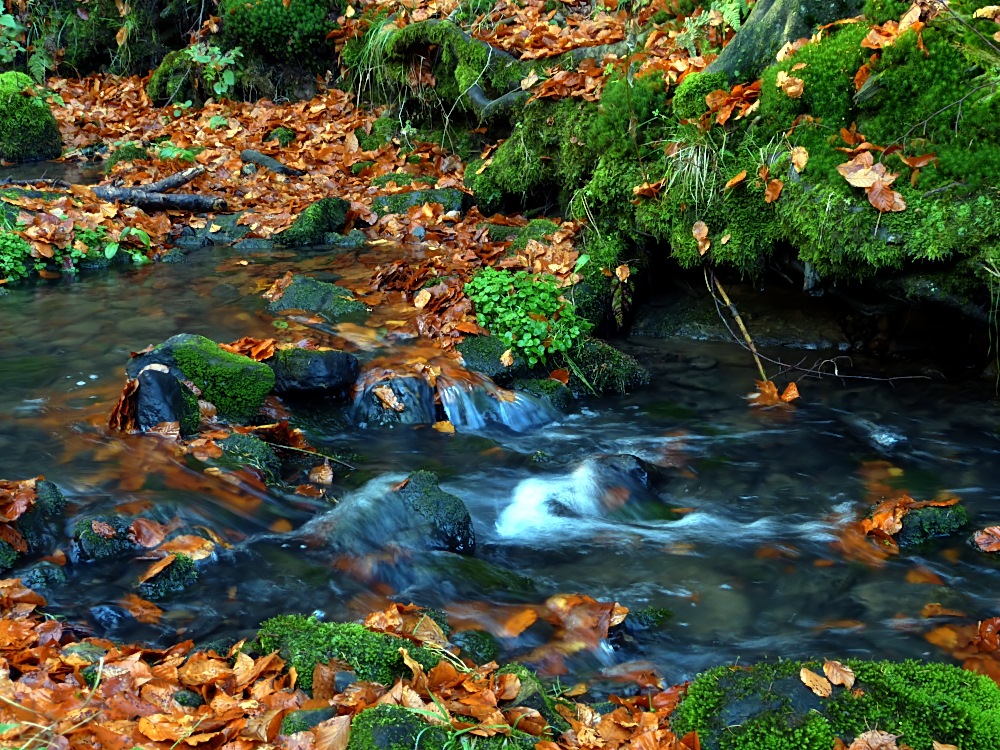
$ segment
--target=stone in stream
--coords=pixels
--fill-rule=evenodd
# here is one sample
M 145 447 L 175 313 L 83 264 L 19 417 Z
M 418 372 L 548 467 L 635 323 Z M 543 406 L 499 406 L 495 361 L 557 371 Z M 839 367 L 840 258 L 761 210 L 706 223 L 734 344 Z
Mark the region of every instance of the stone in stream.
M 206 337 L 190 334 L 177 334 L 151 350 L 134 357 L 126 364 L 126 372 L 130 378 L 136 378 L 149 365 L 162 365 L 179 380 L 192 382 L 201 392 L 201 398 L 215 404 L 220 418 L 235 422 L 247 422 L 255 416 L 275 384 L 275 374 L 268 365 L 244 356 L 226 351 Z
M 321 199 L 307 207 L 296 219 L 292 226 L 277 234 L 274 240 L 279 244 L 287 246 L 314 246 L 323 244 L 327 233 L 340 234 L 345 227 L 347 214 L 352 204 L 344 199 L 331 197 Z
M 1000 749 L 1000 687 L 988 677 L 950 665 L 937 663 L 848 660 L 843 663 L 854 671 L 855 681 L 851 688 L 835 684 L 828 699 L 816 695 L 804 685 L 799 671 L 804 668 L 823 675 L 824 661 L 788 661 L 737 667 L 723 665 L 701 674 L 690 684 L 680 705 L 670 717 L 671 729 L 679 736 L 695 730 L 704 750 L 767 748 L 771 750 L 796 750 L 833 747 L 837 738 L 848 742 L 873 727 L 905 739 L 906 745 L 925 749 L 936 743 L 980 750 Z
M 29 505 L 22 515 L 7 524 L 16 534 L 8 541 L 0 541 L 0 573 L 13 568 L 23 554 L 46 552 L 55 548 L 62 537 L 61 528 L 61 521 L 66 505 L 66 499 L 56 485 L 44 480 L 39 479 L 17 483 L 17 488 L 1 488 L 10 490 L 13 497 L 30 497 Z M 15 541 L 17 535 L 20 539 Z
M 278 351 L 269 362 L 274 370 L 276 379 L 275 392 L 283 395 L 301 393 L 314 395 L 318 394 L 342 397 L 352 388 L 358 376 L 359 366 L 357 358 L 352 354 L 338 350 L 313 350 L 294 348 Z
M 172 374 L 156 369 L 155 365 L 141 371 L 138 375 L 138 390 L 136 408 L 136 420 L 140 430 L 147 431 L 162 423 L 178 422 L 183 437 L 197 432 L 200 417 L 198 399 L 192 391 Z
M 398 377 L 389 377 L 365 382 L 356 395 L 353 407 L 354 420 L 363 425 L 432 424 L 438 421 L 434 390 L 423 377 L 416 375 L 407 375 Z
M 406 213 L 409 208 L 426 204 L 441 204 L 447 212 L 462 211 L 466 194 L 457 189 L 451 188 L 437 189 L 417 190 L 376 197 L 371 207 L 377 214 Z
M 296 275 L 280 297 L 270 302 L 266 310 L 272 313 L 288 310 L 300 310 L 321 315 L 331 322 L 338 322 L 343 320 L 362 321 L 367 314 L 368 310 L 367 306 L 355 299 L 349 291 L 341 287 L 304 276 Z
M 922 547 L 936 539 L 952 536 L 963 530 L 968 524 L 968 514 L 961 504 L 947 506 L 930 506 L 911 510 L 904 515 L 901 521 L 902 528 L 895 537 L 901 549 L 910 549 Z

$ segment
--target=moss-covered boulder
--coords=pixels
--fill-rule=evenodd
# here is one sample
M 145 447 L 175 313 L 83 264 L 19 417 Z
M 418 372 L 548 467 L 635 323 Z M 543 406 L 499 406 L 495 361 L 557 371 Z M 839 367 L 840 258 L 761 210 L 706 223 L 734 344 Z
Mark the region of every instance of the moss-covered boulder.
M 55 158 L 60 155 L 62 147 L 61 137 L 54 117 L 47 102 L 39 96 L 35 82 L 27 75 L 16 72 L 0 73 L 0 160 L 12 162 L 25 162 Z
M 49 550 L 55 547 L 63 537 L 61 527 L 61 520 L 66 504 L 65 497 L 55 484 L 44 480 L 35 480 L 32 488 L 29 483 L 21 483 L 20 488 L 14 491 L 19 502 L 24 501 L 28 506 L 17 519 L 6 524 L 21 536 L 21 543 L 16 546 L 8 541 L 0 541 L 0 573 L 13 568 L 25 553 L 36 553 Z
M 487 631 L 477 630 L 467 630 L 456 633 L 450 637 L 451 643 L 459 648 L 462 657 L 469 660 L 478 665 L 486 664 L 496 659 L 499 655 L 499 645 L 495 637 Z
M 829 750 L 838 738 L 848 744 L 859 734 L 874 728 L 902 737 L 913 750 L 931 750 L 936 743 L 953 745 L 964 750 L 997 750 L 1000 746 L 1000 687 L 989 678 L 949 665 L 911 661 L 900 662 L 850 660 L 844 663 L 857 675 L 853 690 L 834 685 L 830 698 L 819 698 L 802 683 L 799 670 L 805 667 L 822 674 L 823 663 L 791 661 L 747 667 L 720 666 L 699 676 L 690 686 L 683 701 L 671 717 L 671 728 L 679 735 L 695 730 L 705 750 Z
M 527 377 L 531 371 L 525 359 L 518 353 L 513 353 L 513 364 L 507 368 L 501 361 L 501 357 L 508 348 L 499 336 L 479 335 L 465 336 L 462 342 L 455 347 L 460 354 L 467 369 L 484 374 L 498 384 L 505 385 L 511 383 L 514 379 Z
M 317 709 L 295 710 L 288 713 L 282 721 L 279 734 L 290 735 L 299 732 L 309 730 L 323 722 L 338 715 L 338 710 L 335 706 Z
M 651 383 L 651 375 L 648 369 L 632 356 L 601 340 L 588 337 L 581 342 L 571 355 L 579 371 L 573 373 L 571 381 L 578 390 L 582 387 L 599 393 L 613 393 L 624 394 Z
M 134 378 L 147 366 L 154 364 L 166 366 L 179 378 L 190 382 L 201 391 L 201 398 L 214 404 L 221 418 L 236 422 L 248 421 L 254 417 L 275 384 L 274 372 L 268 365 L 225 350 L 209 339 L 193 334 L 178 334 L 148 352 L 132 358 L 125 367 L 129 377 Z
M 245 54 L 250 54 L 270 63 L 285 63 L 319 70 L 333 63 L 336 57 L 332 43 L 327 40 L 327 34 L 337 28 L 336 20 L 343 10 L 343 3 L 338 0 L 298 0 L 287 5 L 281 0 L 223 0 L 219 4 L 219 13 L 224 20 L 224 40 L 229 47 L 240 46 Z
M 276 377 L 275 391 L 280 394 L 302 394 L 344 396 L 354 384 L 358 376 L 359 366 L 357 358 L 352 354 L 339 350 L 312 350 L 293 348 L 279 351 L 271 361 Z
M 372 208 L 378 214 L 405 213 L 412 207 L 427 204 L 441 204 L 446 211 L 461 211 L 465 195 L 462 191 L 453 188 L 418 190 L 377 197 L 373 202 Z
M 275 240 L 280 244 L 288 246 L 315 246 L 324 244 L 325 236 L 329 233 L 340 233 L 345 227 L 347 213 L 350 209 L 350 203 L 340 198 L 323 198 L 307 207 L 296 219 L 292 226 L 276 235 Z
M 350 665 L 359 679 L 392 685 L 397 678 L 409 672 L 399 651 L 401 647 L 406 648 L 411 657 L 427 669 L 436 665 L 440 659 L 437 654 L 408 640 L 382 633 L 373 632 L 356 623 L 329 623 L 301 615 L 282 615 L 268 620 L 261 624 L 254 646 L 264 653 L 279 650 L 282 657 L 299 674 L 299 684 L 303 689 L 311 690 L 314 667 L 336 658 Z
M 446 748 L 467 746 L 462 742 L 468 735 L 439 724 L 431 724 L 418 713 L 403 706 L 383 704 L 366 709 L 354 717 L 351 724 L 351 736 L 346 750 L 441 750 Z M 533 750 L 538 739 L 515 729 L 508 737 L 502 734 L 486 737 L 475 737 L 474 747 L 478 750 Z
M 707 73 L 693 72 L 688 74 L 675 90 L 672 103 L 673 111 L 679 118 L 696 122 L 708 109 L 706 98 L 708 94 L 720 89 L 728 90 L 730 88 L 727 76 L 722 73 Z
M 471 555 L 475 548 L 475 535 L 470 514 L 464 502 L 456 496 L 446 492 L 440 488 L 438 475 L 430 471 L 417 471 L 410 474 L 396 493 L 408 508 L 427 522 L 434 529 L 438 547 L 453 552 Z
M 368 308 L 354 297 L 348 290 L 338 286 L 303 276 L 295 276 L 280 298 L 272 301 L 268 306 L 268 311 L 273 313 L 288 310 L 300 310 L 320 314 L 332 322 L 338 322 L 344 320 L 361 320 L 368 313 Z
M 153 73 L 146 85 L 146 93 L 156 106 L 199 100 L 197 93 L 198 67 L 192 58 L 182 49 L 167 54 Z
M 95 515 L 80 519 L 73 526 L 72 532 L 77 558 L 87 562 L 122 557 L 137 552 L 140 548 L 130 532 L 131 519 L 116 515 Z
M 515 381 L 514 386 L 516 390 L 532 395 L 542 400 L 552 407 L 560 411 L 565 411 L 571 407 L 574 401 L 574 396 L 571 389 L 560 381 L 550 378 L 529 378 Z

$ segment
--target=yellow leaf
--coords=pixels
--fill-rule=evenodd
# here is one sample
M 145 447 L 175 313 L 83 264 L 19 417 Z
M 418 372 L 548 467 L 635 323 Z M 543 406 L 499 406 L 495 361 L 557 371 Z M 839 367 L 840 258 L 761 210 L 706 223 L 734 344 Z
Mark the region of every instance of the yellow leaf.
M 505 367 L 511 367 L 514 363 L 514 358 L 511 349 L 507 349 L 500 357 L 501 364 Z
M 454 434 L 456 431 L 454 425 L 449 421 L 445 420 L 436 422 L 432 426 L 432 428 L 437 431 L 446 434 Z
M 538 82 L 539 77 L 533 69 L 525 78 L 521 80 L 520 84 L 521 90 L 527 90 L 531 88 L 534 84 Z
M 725 245 L 730 241 L 731 237 L 731 233 L 727 233 L 727 234 L 723 236 L 720 240 L 720 245 Z
M 801 146 L 795 146 L 790 153 L 792 163 L 796 170 L 800 173 L 805 169 L 809 156 L 807 149 Z
M 118 31 L 116 35 L 116 41 L 118 46 L 120 47 L 124 45 L 128 39 L 129 31 L 127 26 L 122 26 Z
M 221 231 L 222 231 L 222 227 L 220 225 L 216 224 L 211 224 L 209 227 L 209 232 L 212 233 L 217 233 Z
M 793 76 L 789 76 L 785 71 L 781 71 L 777 74 L 776 85 L 779 88 L 790 98 L 796 99 L 802 96 L 804 89 L 804 80 Z
M 623 283 L 627 281 L 630 275 L 630 267 L 626 264 L 622 264 L 615 269 L 615 274 L 619 281 Z
M 385 408 L 393 409 L 398 412 L 404 411 L 405 407 L 399 400 L 396 394 L 390 386 L 386 385 L 382 385 L 373 388 L 373 392 Z
M 425 289 L 417 293 L 414 299 L 414 306 L 418 309 L 423 309 L 428 304 L 431 299 L 431 293 Z
M 800 669 L 800 679 L 809 689 L 817 695 L 824 698 L 829 697 L 832 693 L 832 685 L 826 678 L 806 668 Z
M 355 8 L 352 6 L 348 6 L 345 11 L 345 17 L 349 18 L 353 18 L 356 14 Z

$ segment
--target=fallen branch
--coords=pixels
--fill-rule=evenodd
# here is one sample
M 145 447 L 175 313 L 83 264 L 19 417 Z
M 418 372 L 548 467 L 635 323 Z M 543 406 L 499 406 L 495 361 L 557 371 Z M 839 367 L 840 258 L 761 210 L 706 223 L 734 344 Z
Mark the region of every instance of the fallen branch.
M 289 167 L 283 164 L 277 160 L 258 151 L 250 149 L 246 149 L 240 152 L 240 159 L 245 163 L 251 163 L 269 170 L 278 174 L 289 176 L 301 176 L 306 174 L 304 171 Z
M 205 167 L 201 166 L 195 166 L 175 173 L 150 184 L 137 186 L 132 187 L 136 189 L 151 193 L 164 193 L 188 183 L 201 175 L 205 172 Z
M 758 369 L 762 381 L 769 380 L 766 374 L 755 344 L 745 326 L 737 309 L 714 274 L 709 272 L 707 267 L 704 271 L 706 285 L 714 298 L 716 289 L 737 324 Z M 708 278 L 711 274 L 711 284 Z
M 195 212 L 211 212 L 226 211 L 227 205 L 223 198 L 190 194 L 172 194 L 148 191 L 144 188 L 133 188 L 101 186 L 91 188 L 100 200 L 129 204 L 143 209 L 164 210 L 179 210 Z

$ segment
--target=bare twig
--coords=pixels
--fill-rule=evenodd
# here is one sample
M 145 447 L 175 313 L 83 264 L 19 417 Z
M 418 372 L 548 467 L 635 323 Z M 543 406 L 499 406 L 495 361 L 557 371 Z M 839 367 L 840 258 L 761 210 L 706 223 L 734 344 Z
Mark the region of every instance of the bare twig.
M 752 353 L 755 363 L 757 366 L 762 381 L 768 380 L 761 360 L 754 343 L 748 331 L 745 326 L 739 313 L 715 275 L 709 271 L 707 267 L 704 270 L 704 278 L 710 294 L 715 298 L 715 291 L 713 291 L 713 285 L 718 292 L 738 326 L 747 345 L 748 350 Z M 708 281 L 711 275 L 711 283 Z

